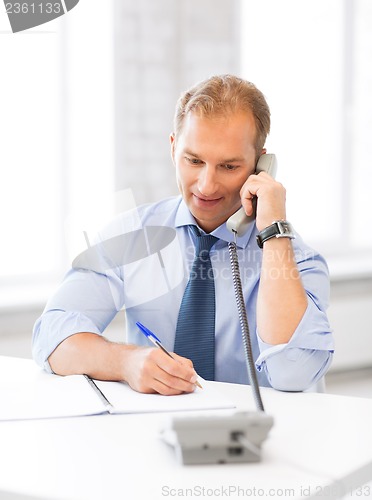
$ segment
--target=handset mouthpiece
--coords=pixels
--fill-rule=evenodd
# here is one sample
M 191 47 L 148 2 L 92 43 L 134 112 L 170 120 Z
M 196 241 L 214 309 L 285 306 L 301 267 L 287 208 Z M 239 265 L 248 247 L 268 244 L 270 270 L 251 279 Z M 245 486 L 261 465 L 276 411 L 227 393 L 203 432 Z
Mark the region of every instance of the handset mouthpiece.
M 229 218 L 226 223 L 226 227 L 237 237 L 243 236 L 246 232 L 250 223 L 252 222 L 252 218 L 248 218 L 243 207 L 241 207 L 238 211 Z

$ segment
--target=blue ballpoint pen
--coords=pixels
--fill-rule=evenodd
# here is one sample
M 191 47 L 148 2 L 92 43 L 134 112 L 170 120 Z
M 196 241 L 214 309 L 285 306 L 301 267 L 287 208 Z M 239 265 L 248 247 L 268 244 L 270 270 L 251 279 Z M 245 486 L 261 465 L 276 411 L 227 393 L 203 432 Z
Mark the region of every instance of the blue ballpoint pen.
M 139 322 L 136 322 L 136 324 L 141 331 L 154 345 L 158 347 L 166 354 L 173 359 L 175 359 L 172 355 L 162 344 L 159 338 L 152 332 L 149 329 Z M 202 387 L 198 381 L 194 382 L 199 388 L 203 388 Z

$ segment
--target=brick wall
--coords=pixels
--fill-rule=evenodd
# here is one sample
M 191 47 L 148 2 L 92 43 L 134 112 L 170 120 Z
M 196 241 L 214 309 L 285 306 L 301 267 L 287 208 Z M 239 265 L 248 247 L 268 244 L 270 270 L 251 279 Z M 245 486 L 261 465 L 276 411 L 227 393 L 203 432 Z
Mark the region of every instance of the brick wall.
M 169 136 L 171 132 L 175 104 L 180 92 L 196 82 L 216 73 L 238 73 L 240 63 L 238 21 L 239 0 L 117 0 L 115 5 L 116 125 L 116 185 L 118 190 L 132 188 L 137 204 L 156 200 L 177 193 L 177 189 L 170 157 Z

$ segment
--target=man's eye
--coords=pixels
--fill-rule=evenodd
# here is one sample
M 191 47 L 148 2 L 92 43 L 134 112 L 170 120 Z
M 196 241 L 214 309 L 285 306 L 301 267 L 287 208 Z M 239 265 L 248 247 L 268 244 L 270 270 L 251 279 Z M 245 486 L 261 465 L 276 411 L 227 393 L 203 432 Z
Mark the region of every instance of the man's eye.
M 238 167 L 236 165 L 226 164 L 224 164 L 223 167 L 227 170 L 234 170 Z
M 200 160 L 196 158 L 185 157 L 188 162 L 194 165 L 197 165 L 201 163 L 201 160 Z

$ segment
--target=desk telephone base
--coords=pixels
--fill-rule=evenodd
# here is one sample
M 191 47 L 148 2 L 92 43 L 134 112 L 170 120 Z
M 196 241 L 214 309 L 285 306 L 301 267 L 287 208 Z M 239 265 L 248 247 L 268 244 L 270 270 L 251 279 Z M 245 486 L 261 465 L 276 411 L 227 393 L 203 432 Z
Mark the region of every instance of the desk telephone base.
M 265 413 L 259 412 L 237 412 L 231 415 L 200 416 L 192 417 L 173 417 L 171 423 L 162 433 L 163 440 L 174 447 L 179 461 L 185 465 L 200 464 L 234 463 L 255 462 L 259 461 L 261 457 L 261 445 L 266 438 L 273 425 L 273 418 Z

